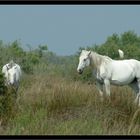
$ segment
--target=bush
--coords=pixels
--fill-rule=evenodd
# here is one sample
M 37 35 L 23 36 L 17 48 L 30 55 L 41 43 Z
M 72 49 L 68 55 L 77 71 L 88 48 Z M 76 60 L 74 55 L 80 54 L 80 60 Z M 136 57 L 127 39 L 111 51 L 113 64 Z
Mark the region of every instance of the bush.
M 1 72 L 0 75 L 0 120 L 3 125 L 5 125 L 9 119 L 13 117 L 15 114 L 15 105 L 16 101 L 14 100 L 16 100 L 15 95 L 15 90 L 9 86 L 6 86 L 5 83 L 5 79 L 3 74 Z

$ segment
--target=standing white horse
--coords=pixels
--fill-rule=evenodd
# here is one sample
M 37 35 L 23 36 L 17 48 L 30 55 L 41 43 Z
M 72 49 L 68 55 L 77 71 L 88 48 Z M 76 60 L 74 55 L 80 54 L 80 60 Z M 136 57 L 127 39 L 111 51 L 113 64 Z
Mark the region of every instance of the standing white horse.
M 94 67 L 94 73 L 97 81 L 97 85 L 101 98 L 103 95 L 103 87 L 104 85 L 106 94 L 110 96 L 110 84 L 119 85 L 128 85 L 134 90 L 137 95 L 135 101 L 136 104 L 138 102 L 139 107 L 140 105 L 140 63 L 139 61 L 134 59 L 124 60 L 114 60 L 107 56 L 104 56 L 92 51 L 92 52 L 90 51 L 82 50 L 81 54 L 79 58 L 79 64 L 77 70 L 80 75 L 83 71 L 85 67 L 90 65 L 93 69 Z
M 3 66 L 2 70 L 2 74 L 3 72 L 6 79 L 6 85 L 11 85 L 15 90 L 16 92 L 18 89 L 21 76 L 21 70 L 20 66 L 12 61 L 10 61 L 10 63 Z

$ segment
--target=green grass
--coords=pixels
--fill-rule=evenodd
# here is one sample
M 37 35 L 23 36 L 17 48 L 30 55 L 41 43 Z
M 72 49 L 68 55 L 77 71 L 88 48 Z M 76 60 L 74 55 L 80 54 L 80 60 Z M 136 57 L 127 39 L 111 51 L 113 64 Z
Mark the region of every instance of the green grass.
M 15 135 L 60 135 L 98 135 L 131 135 L 140 134 L 140 118 L 139 120 L 140 113 L 139 108 L 133 104 L 134 99 L 134 95 L 131 90 L 127 87 L 116 87 L 112 86 L 111 91 L 111 97 L 106 99 L 102 102 L 100 99 L 98 92 L 94 84 L 81 83 L 83 82 L 69 80 L 58 76 L 47 75 L 41 74 L 43 75 L 34 75 L 24 76 L 19 90 L 19 94 L 16 112 L 15 111 L 14 117 L 11 118 L 4 127 L 3 129 L 0 129 L 0 134 Z

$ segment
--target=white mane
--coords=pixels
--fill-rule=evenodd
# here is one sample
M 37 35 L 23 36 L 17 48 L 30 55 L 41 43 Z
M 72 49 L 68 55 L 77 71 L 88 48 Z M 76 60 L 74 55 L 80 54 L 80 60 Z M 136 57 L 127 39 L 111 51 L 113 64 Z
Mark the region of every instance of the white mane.
M 112 61 L 113 61 L 110 57 L 103 55 L 101 55 L 97 53 L 92 51 L 90 55 L 90 57 L 93 61 L 92 62 L 94 63 L 91 64 L 92 66 L 97 68 L 100 67 L 101 64 L 105 65 L 111 62 Z

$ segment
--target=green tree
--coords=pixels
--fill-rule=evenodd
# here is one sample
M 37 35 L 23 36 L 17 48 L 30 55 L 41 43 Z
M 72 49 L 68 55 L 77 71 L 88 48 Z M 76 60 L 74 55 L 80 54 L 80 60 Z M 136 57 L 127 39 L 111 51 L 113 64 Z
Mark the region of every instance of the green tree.
M 39 45 L 39 50 L 38 51 L 39 57 L 42 57 L 43 55 L 44 50 L 45 52 L 48 50 L 48 46 L 46 45 Z
M 127 31 L 129 32 L 124 32 L 121 36 L 121 42 L 122 48 L 124 46 L 131 45 L 136 44 L 134 43 L 139 42 L 139 39 L 137 35 L 134 31 Z

